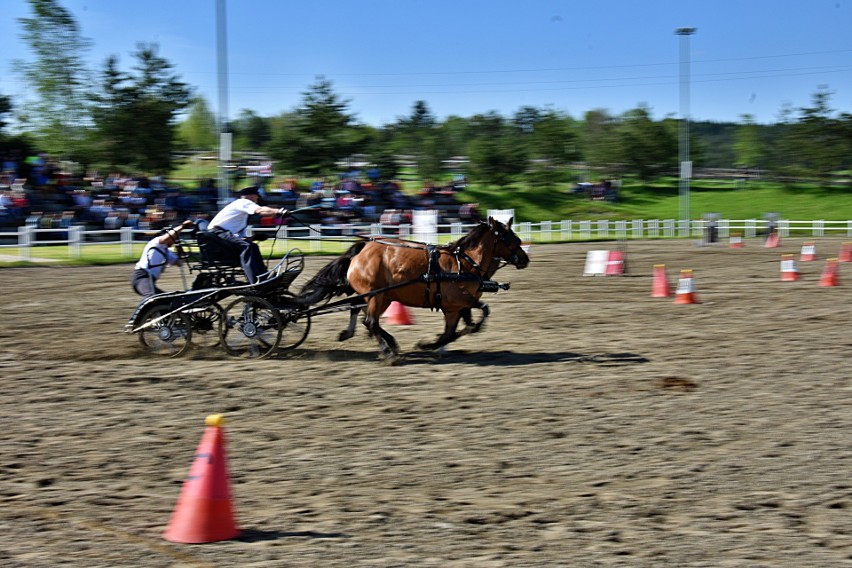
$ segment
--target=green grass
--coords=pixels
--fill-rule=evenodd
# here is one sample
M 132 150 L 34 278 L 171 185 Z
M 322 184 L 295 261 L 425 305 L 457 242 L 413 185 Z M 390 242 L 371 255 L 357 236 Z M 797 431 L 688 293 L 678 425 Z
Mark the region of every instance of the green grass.
M 678 179 L 669 178 L 650 184 L 645 184 L 635 180 L 626 180 L 621 190 L 618 202 L 612 203 L 589 200 L 583 196 L 572 195 L 567 192 L 568 186 L 544 189 L 521 187 L 500 188 L 471 185 L 459 197 L 464 201 L 478 202 L 482 211 L 489 209 L 515 208 L 517 221 L 599 220 L 674 219 L 679 217 L 680 201 Z M 690 184 L 690 216 L 697 220 L 707 213 L 717 213 L 726 219 L 762 219 L 767 212 L 780 213 L 782 218 L 794 220 L 852 220 L 852 187 L 824 187 L 814 184 L 802 184 L 786 185 L 775 182 L 749 181 L 743 187 L 732 180 L 692 180 Z

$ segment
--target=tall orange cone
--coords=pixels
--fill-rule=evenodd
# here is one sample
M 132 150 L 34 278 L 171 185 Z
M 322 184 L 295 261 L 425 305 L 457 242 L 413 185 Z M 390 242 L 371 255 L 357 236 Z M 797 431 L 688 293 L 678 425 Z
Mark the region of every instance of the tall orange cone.
M 223 415 L 209 415 L 204 422 L 207 426 L 197 450 L 187 478 L 184 483 L 168 527 L 164 534 L 165 540 L 181 543 L 206 543 L 236 538 L 240 534 L 235 524 L 232 506 L 223 428 L 224 420 Z
M 414 323 L 413 319 L 410 315 L 408 309 L 401 303 L 393 300 L 383 315 L 386 319 L 386 323 L 390 325 L 413 325 Z
M 695 304 L 700 303 L 697 298 L 694 288 L 693 271 L 690 269 L 681 270 L 676 291 L 675 304 Z
M 830 259 L 827 259 L 826 264 L 819 282 L 819 286 L 826 287 L 839 286 L 839 278 L 838 261 L 835 257 Z
M 776 232 L 772 231 L 767 237 L 764 244 L 764 248 L 775 248 L 779 247 L 780 243 L 780 235 Z
M 729 238 L 729 244 L 730 248 L 743 248 L 744 244 L 742 235 L 738 233 L 732 233 Z
M 838 262 L 852 262 L 852 242 L 845 242 L 841 244 L 839 253 L 837 258 Z
M 816 260 L 816 248 L 815 243 L 811 241 L 803 243 L 801 250 L 799 261 L 802 262 L 812 261 Z
M 655 264 L 653 267 L 653 280 L 651 297 L 667 297 L 671 296 L 671 293 L 664 264 Z
M 796 281 L 800 279 L 800 275 L 797 269 L 796 263 L 792 254 L 782 254 L 781 259 L 781 264 L 780 268 L 781 274 L 781 281 Z

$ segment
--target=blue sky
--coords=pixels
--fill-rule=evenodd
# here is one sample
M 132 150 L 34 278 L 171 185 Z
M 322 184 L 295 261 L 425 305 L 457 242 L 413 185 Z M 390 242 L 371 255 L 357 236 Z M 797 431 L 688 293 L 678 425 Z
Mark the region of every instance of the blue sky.
M 673 31 L 681 26 L 698 29 L 690 39 L 689 113 L 693 120 L 737 121 L 747 112 L 763 124 L 777 121 L 781 108 L 809 106 L 812 94 L 823 87 L 833 92 L 832 107 L 852 113 L 852 0 L 678 0 L 602 0 L 586 1 L 530 0 L 227 0 L 228 105 L 220 109 L 217 73 L 216 0 L 58 0 L 77 19 L 83 36 L 94 42 L 89 54 L 91 68 L 99 68 L 106 55 L 115 54 L 129 69 L 137 42 L 154 42 L 179 75 L 209 101 L 212 110 L 234 118 L 245 108 L 266 117 L 297 108 L 304 91 L 322 74 L 361 122 L 379 126 L 409 114 L 415 101 L 422 99 L 439 119 L 495 111 L 508 117 L 523 106 L 549 107 L 581 119 L 585 111 L 601 108 L 617 114 L 645 103 L 656 118 L 680 115 L 680 39 Z M 31 16 L 25 0 L 6 0 L 0 24 L 0 94 L 23 97 L 29 89 L 11 70 L 11 60 L 33 58 L 20 37 L 19 17 Z

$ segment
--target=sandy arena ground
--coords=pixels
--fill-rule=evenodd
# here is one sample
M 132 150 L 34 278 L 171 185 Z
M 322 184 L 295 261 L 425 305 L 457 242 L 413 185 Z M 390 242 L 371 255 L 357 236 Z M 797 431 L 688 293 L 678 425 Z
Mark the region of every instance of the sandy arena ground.
M 816 239 L 818 261 L 798 263 L 801 281 L 780 282 L 780 254 L 799 253 L 803 240 L 788 239 L 776 250 L 750 239 L 743 250 L 671 240 L 630 243 L 625 277 L 582 277 L 586 251 L 614 247 L 613 242 L 533 246 L 529 269 L 504 268 L 496 275 L 513 289 L 486 296 L 493 313 L 482 333 L 460 339 L 440 359 L 414 351 L 417 340 L 438 335 L 441 317 L 424 309 L 412 311 L 416 325 L 390 327 L 408 356 L 397 368 L 377 363 L 375 345 L 359 325 L 358 336 L 342 344 L 335 339 L 348 316 L 334 313 L 316 319 L 307 342 L 292 354 L 261 361 L 236 360 L 217 352 L 176 359 L 152 359 L 121 329 L 139 300 L 128 288 L 131 266 L 1 269 L 2 396 L 0 400 L 0 565 L 7 567 L 196 567 L 200 566 L 389 567 L 699 566 L 824 567 L 852 566 L 852 264 L 840 265 L 840 287 L 818 287 L 825 257 L 837 255 L 842 239 Z M 202 545 L 172 544 L 162 538 L 210 413 L 225 413 L 230 475 L 241 539 Z M 675 305 L 672 298 L 651 298 L 653 264 L 665 264 L 672 286 L 681 269 L 693 268 L 699 305 Z M 310 258 L 298 286 L 329 258 Z M 164 287 L 180 288 L 179 272 L 172 268 Z

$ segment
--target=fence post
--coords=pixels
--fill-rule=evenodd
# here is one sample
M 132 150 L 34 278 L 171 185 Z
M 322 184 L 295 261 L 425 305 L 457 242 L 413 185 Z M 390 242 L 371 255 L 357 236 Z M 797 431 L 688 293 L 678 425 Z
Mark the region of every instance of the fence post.
M 615 230 L 617 238 L 623 240 L 627 238 L 627 221 L 620 220 L 615 222 Z
M 643 239 L 643 230 L 644 220 L 632 220 L 632 227 L 633 237 L 636 239 Z
M 322 226 L 314 224 L 309 226 L 309 239 L 311 252 L 316 252 L 319 250 L 318 241 L 321 241 L 322 237 Z M 313 235 L 318 235 L 315 237 L 311 236 Z
M 520 231 L 518 236 L 525 242 L 531 242 L 531 222 L 524 222 L 520 224 Z
M 572 220 L 564 220 L 560 222 L 560 236 L 561 240 L 571 240 L 572 228 Z M 852 230 L 852 222 L 850 222 L 850 230 Z
M 463 236 L 463 226 L 461 222 L 454 222 L 450 224 L 451 232 L 451 240 L 456 240 Z
M 824 231 L 825 224 L 824 220 L 815 220 L 813 228 L 813 236 L 817 237 L 821 237 L 825 235 L 825 229 Z
M 68 236 L 70 258 L 79 259 L 82 255 L 82 242 L 83 238 L 81 225 L 74 225 L 69 227 Z
M 122 255 L 126 257 L 133 257 L 133 233 L 131 227 L 122 227 L 120 233 L 121 243 L 121 247 Z
M 781 219 L 778 223 L 778 232 L 781 237 L 789 237 L 790 231 L 790 224 L 788 220 Z
M 587 240 L 591 238 L 591 221 L 585 220 L 580 222 L 580 229 L 581 239 Z
M 540 229 L 541 240 L 550 242 L 553 241 L 552 228 L 552 221 L 543 221 L 541 224 L 541 231 Z M 545 233 L 548 236 L 545 240 Z
M 29 260 L 31 257 L 31 250 L 30 250 L 32 239 L 32 234 L 29 226 L 18 226 L 18 236 L 19 256 L 21 260 Z
M 599 237 L 605 238 L 609 237 L 609 220 L 597 220 L 597 232 Z
M 659 220 L 653 219 L 648 221 L 648 237 L 653 238 L 657 238 L 659 235 Z
M 745 223 L 744 236 L 747 238 L 753 238 L 756 234 L 756 219 L 747 219 L 743 222 Z

